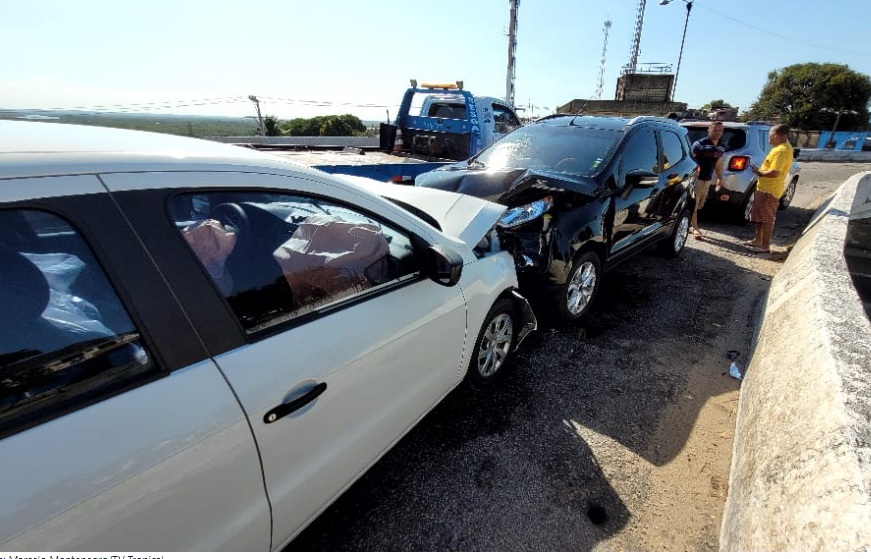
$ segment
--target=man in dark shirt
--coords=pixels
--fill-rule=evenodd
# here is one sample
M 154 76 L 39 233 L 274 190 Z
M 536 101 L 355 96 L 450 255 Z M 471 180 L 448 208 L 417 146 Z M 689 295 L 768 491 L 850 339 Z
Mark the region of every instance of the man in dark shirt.
M 715 173 L 717 177 L 716 190 L 720 189 L 723 181 L 722 177 L 721 158 L 726 149 L 720 142 L 724 130 L 722 122 L 712 122 L 708 129 L 708 136 L 693 143 L 692 148 L 692 155 L 699 167 L 699 171 L 694 188 L 695 206 L 691 221 L 691 228 L 696 239 L 702 239 L 701 233 L 698 228 L 697 213 L 705 204 L 713 178 Z

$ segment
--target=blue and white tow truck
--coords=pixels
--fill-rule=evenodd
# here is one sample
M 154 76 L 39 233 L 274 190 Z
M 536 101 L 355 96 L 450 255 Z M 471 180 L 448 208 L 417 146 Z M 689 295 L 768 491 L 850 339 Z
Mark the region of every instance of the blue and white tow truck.
M 463 82 L 444 84 L 418 84 L 413 80 L 404 95 L 394 123 L 381 123 L 378 149 L 353 148 L 342 151 L 276 151 L 294 161 L 329 172 L 367 177 L 377 180 L 413 184 L 415 176 L 449 163 L 467 159 L 485 147 L 521 125 L 520 119 L 510 105 L 498 98 L 476 96 L 463 88 Z

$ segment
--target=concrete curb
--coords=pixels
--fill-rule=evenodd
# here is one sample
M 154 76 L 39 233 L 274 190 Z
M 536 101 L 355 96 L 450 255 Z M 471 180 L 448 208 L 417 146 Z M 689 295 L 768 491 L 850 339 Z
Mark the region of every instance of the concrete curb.
M 799 163 L 815 161 L 848 162 L 871 162 L 871 151 L 837 150 L 811 149 L 802 148 L 798 161 Z
M 871 186 L 871 173 L 860 173 L 844 182 L 817 219 L 805 232 L 773 280 L 739 402 L 729 488 L 720 537 L 721 551 L 853 551 L 871 549 L 871 327 L 853 283 L 843 255 L 848 219 L 857 189 Z
M 329 146 L 333 147 L 337 146 L 341 147 L 346 146 L 366 148 L 377 148 L 380 141 L 378 137 L 356 136 L 317 136 L 313 137 L 293 136 L 227 136 L 225 137 L 210 137 L 206 139 L 223 143 L 250 144 L 277 145 Z

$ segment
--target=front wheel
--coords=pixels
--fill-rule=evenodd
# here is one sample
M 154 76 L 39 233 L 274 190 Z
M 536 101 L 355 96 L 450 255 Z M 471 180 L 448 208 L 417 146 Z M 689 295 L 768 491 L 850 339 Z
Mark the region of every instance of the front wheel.
M 671 235 L 659 243 L 659 249 L 662 254 L 669 257 L 675 257 L 681 253 L 686 244 L 690 226 L 690 214 L 689 210 L 684 210 L 679 213 Z
M 594 252 L 588 251 L 581 254 L 576 259 L 569 274 L 569 278 L 565 285 L 557 292 L 556 302 L 556 311 L 560 322 L 571 323 L 581 318 L 589 309 L 598 293 L 601 276 L 601 266 L 599 258 Z
M 516 319 L 516 312 L 513 303 L 506 299 L 500 299 L 493 306 L 485 319 L 478 335 L 466 377 L 467 381 L 474 389 L 481 390 L 487 388 L 500 377 L 506 368 L 511 355 L 515 348 L 519 323 Z
M 780 199 L 779 204 L 779 209 L 783 210 L 789 207 L 794 196 L 797 188 L 798 177 L 793 177 L 786 189 L 783 195 Z

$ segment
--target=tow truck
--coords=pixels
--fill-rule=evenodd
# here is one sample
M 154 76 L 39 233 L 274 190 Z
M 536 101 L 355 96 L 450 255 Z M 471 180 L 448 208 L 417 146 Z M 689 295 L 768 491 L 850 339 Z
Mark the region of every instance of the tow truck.
M 477 96 L 464 89 L 462 80 L 455 83 L 422 83 L 419 87 L 416 80 L 412 80 L 404 95 L 394 123 L 381 123 L 379 131 L 379 145 L 377 149 L 357 148 L 348 147 L 341 151 L 299 151 L 283 150 L 281 145 L 267 148 L 296 162 L 317 168 L 326 172 L 366 177 L 381 181 L 412 184 L 416 176 L 446 164 L 467 159 L 522 124 L 513 107 L 498 98 Z

